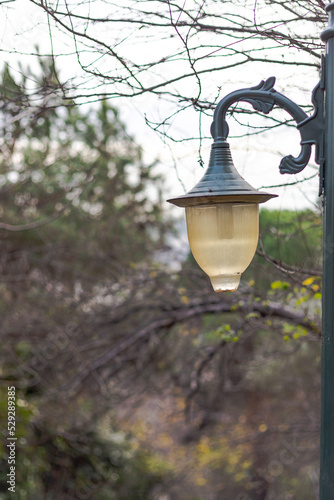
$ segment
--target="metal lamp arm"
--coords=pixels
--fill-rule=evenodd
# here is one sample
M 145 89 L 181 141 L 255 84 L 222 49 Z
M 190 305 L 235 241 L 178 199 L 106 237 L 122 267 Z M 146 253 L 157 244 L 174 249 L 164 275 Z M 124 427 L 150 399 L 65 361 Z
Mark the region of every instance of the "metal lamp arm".
M 213 122 L 211 126 L 211 134 L 215 142 L 226 141 L 229 132 L 229 128 L 226 119 L 226 114 L 229 107 L 234 103 L 241 101 L 247 102 L 251 104 L 255 110 L 268 114 L 273 108 L 275 104 L 289 113 L 296 122 L 301 135 L 301 151 L 297 159 L 291 155 L 284 157 L 281 161 L 279 169 L 281 173 L 295 174 L 303 170 L 309 161 L 311 153 L 311 144 L 316 144 L 316 159 L 317 163 L 321 164 L 323 156 L 324 105 L 324 91 L 321 82 L 315 87 L 312 96 L 312 101 L 314 105 L 314 113 L 310 118 L 298 105 L 288 98 L 274 89 L 275 77 L 271 77 L 255 87 L 234 91 L 223 98 L 218 104 L 215 110 Z

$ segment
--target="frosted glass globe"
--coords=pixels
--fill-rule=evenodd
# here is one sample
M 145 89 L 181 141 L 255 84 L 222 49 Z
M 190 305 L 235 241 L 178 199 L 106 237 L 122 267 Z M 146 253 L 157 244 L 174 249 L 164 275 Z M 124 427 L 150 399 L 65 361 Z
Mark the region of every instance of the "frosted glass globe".
M 218 292 L 225 291 L 235 291 L 238 287 L 241 275 L 251 262 L 257 247 L 259 232 L 259 204 L 237 203 L 221 203 L 216 204 L 186 207 L 187 228 L 190 247 L 193 255 L 198 264 L 210 278 L 214 290 Z

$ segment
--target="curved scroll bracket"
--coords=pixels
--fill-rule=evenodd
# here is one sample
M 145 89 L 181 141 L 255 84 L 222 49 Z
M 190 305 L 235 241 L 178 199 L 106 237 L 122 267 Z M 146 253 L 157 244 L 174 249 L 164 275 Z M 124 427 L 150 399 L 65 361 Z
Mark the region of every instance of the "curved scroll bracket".
M 246 89 L 237 90 L 224 97 L 218 104 L 215 110 L 213 122 L 211 126 L 211 134 L 215 142 L 226 141 L 229 132 L 229 128 L 226 119 L 226 114 L 228 109 L 232 104 L 240 101 L 247 102 L 252 105 L 255 110 L 268 114 L 273 108 L 276 105 L 288 112 L 296 122 L 301 136 L 301 152 L 296 158 L 291 155 L 284 157 L 281 161 L 279 169 L 282 174 L 285 173 L 294 174 L 302 171 L 308 163 L 311 155 L 311 145 L 316 144 L 316 152 L 315 159 L 317 163 L 321 165 L 323 161 L 324 109 L 324 90 L 323 77 L 312 93 L 312 102 L 314 106 L 314 111 L 313 115 L 309 117 L 299 106 L 285 96 L 274 89 L 275 77 L 270 77 L 265 81 L 261 81 L 259 85 Z

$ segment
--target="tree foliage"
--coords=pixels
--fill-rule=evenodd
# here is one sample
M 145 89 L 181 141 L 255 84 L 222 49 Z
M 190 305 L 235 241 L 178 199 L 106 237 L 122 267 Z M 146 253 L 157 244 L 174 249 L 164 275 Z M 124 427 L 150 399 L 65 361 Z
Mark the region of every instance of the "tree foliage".
M 20 498 L 53 498 L 58 490 L 63 498 L 83 498 L 85 488 L 90 499 L 98 489 L 99 498 L 105 498 L 111 486 L 118 498 L 129 498 L 140 493 L 144 496 L 159 474 L 143 475 L 146 458 L 136 451 L 135 441 L 127 434 L 120 434 L 122 440 L 113 442 L 112 424 L 97 428 L 96 423 L 113 403 L 101 396 L 93 397 L 102 382 L 94 376 L 85 393 L 70 403 L 67 399 L 70 391 L 66 386 L 81 369 L 103 354 L 109 335 L 114 343 L 121 338 L 127 321 L 120 318 L 110 322 L 109 312 L 118 304 L 131 303 L 163 245 L 168 226 L 161 219 L 159 180 L 153 173 L 154 166 L 143 166 L 140 150 L 127 135 L 114 110 L 105 102 L 85 114 L 75 107 L 56 106 L 39 114 L 35 122 L 28 122 L 24 116 L 14 122 L 13 128 L 7 126 L 12 116 L 21 112 L 20 104 L 25 102 L 25 81 L 16 83 L 6 67 L 1 84 L 2 107 L 3 141 L 1 145 L 1 214 L 5 222 L 1 223 L 1 300 L 3 345 L 2 362 L 4 389 L 8 378 L 17 386 L 17 436 L 25 447 L 23 456 L 19 456 L 17 481 L 24 492 Z M 41 90 L 52 82 L 52 66 L 44 64 L 46 72 L 39 83 Z M 6 396 L 3 392 L 2 422 L 6 420 Z M 2 456 L 4 464 L 6 438 L 4 434 Z M 6 472 L 2 467 L 4 492 Z M 110 435 L 104 436 L 106 426 Z M 126 478 L 133 475 L 133 483 Z M 111 449 L 116 458 L 110 458 Z

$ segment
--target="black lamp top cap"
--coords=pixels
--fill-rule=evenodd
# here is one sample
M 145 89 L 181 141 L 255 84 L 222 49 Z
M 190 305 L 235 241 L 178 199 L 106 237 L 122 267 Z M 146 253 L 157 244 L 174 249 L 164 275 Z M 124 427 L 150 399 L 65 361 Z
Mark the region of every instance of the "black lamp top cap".
M 254 188 L 241 177 L 234 166 L 229 145 L 226 141 L 215 141 L 212 146 L 209 164 L 208 168 L 200 181 L 186 194 L 175 198 L 169 199 L 168 202 L 181 207 L 204 205 L 222 203 L 263 203 L 278 195 L 258 191 Z

